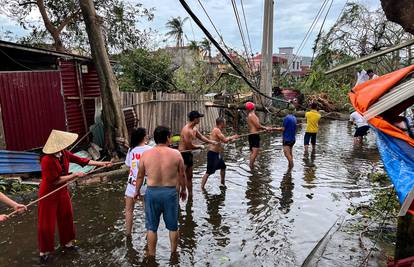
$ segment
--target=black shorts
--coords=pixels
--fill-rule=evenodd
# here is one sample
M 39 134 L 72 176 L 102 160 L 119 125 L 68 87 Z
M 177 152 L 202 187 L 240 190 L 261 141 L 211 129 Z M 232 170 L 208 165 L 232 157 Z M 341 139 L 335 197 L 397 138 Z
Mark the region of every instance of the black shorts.
M 193 165 L 193 156 L 192 152 L 182 152 L 181 154 L 184 161 L 184 165 L 188 167 L 192 167 Z
M 252 150 L 252 148 L 260 148 L 260 135 L 258 134 L 252 134 L 248 136 L 249 146 L 250 150 Z
M 309 145 L 310 142 L 313 145 L 317 144 L 316 143 L 316 135 L 318 134 L 314 133 L 310 133 L 306 132 L 304 138 L 304 145 Z
M 214 174 L 216 170 L 221 170 L 226 168 L 226 167 L 225 163 L 221 154 L 213 151 L 208 151 L 207 156 L 207 174 L 212 175 L 210 174 Z
M 295 141 L 283 141 L 283 146 L 286 146 L 293 147 L 295 143 Z
M 366 126 L 362 126 L 356 129 L 354 136 L 355 137 L 362 137 L 366 135 L 367 135 L 368 131 L 370 128 L 367 124 Z

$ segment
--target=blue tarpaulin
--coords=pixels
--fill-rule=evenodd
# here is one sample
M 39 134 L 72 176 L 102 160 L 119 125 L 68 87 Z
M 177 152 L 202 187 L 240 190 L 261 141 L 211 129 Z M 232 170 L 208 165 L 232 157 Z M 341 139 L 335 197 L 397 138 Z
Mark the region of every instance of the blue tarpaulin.
M 414 186 L 414 147 L 403 140 L 396 138 L 384 133 L 379 130 L 374 128 L 377 136 L 377 143 L 379 151 L 387 173 L 391 180 L 398 195 L 399 201 L 402 205 L 407 201 L 408 208 L 412 201 L 412 199 L 407 199 Z
M 39 154 L 30 152 L 22 152 L 16 151 L 0 150 L 0 174 L 11 174 L 22 173 L 39 172 L 41 169 L 39 159 Z

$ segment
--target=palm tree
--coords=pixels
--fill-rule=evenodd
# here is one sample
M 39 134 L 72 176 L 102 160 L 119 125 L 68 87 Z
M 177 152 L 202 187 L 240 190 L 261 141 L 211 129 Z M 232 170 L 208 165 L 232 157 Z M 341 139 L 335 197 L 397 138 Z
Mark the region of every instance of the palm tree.
M 200 46 L 204 53 L 205 56 L 207 54 L 209 61 L 211 58 L 211 42 L 206 38 L 202 38 L 204 39 L 200 42 Z
M 188 48 L 191 50 L 196 51 L 198 52 L 200 48 L 200 47 L 197 41 L 193 40 L 188 43 Z
M 166 27 L 170 30 L 166 34 L 167 37 L 174 38 L 176 41 L 176 47 L 182 47 L 183 45 L 183 38 L 184 34 L 183 30 L 184 24 L 188 19 L 188 17 L 187 17 L 183 19 L 179 16 L 178 17 L 174 17 L 169 20 L 166 24 Z

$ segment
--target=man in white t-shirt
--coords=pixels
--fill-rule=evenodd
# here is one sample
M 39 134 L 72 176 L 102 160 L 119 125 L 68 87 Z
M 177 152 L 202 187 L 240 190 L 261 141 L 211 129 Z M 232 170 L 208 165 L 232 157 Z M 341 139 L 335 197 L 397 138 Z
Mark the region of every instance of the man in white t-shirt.
M 125 205 L 126 235 L 130 237 L 132 229 L 133 214 L 135 199 L 134 199 L 136 192 L 136 178 L 137 180 L 139 162 L 141 157 L 144 152 L 152 148 L 145 143 L 148 141 L 147 136 L 146 129 L 142 128 L 138 128 L 132 132 L 131 137 L 131 147 L 126 157 L 125 163 L 130 169 L 128 177 L 128 181 L 125 193 Z M 145 195 L 146 185 L 146 180 L 144 176 L 144 181 L 143 185 L 140 190 L 140 195 Z
M 367 135 L 369 128 L 370 128 L 367 122 L 359 112 L 355 111 L 351 113 L 350 118 L 350 122 L 351 122 L 356 125 L 356 130 L 354 136 L 354 144 L 362 143 L 363 136 Z

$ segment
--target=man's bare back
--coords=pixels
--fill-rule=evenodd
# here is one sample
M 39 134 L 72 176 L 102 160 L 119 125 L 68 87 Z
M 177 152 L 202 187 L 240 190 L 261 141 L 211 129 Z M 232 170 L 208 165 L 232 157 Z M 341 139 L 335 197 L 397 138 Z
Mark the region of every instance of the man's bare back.
M 145 152 L 142 156 L 140 160 L 139 172 L 145 172 L 147 176 L 147 182 L 148 186 L 177 186 L 177 190 L 179 186 L 180 179 L 184 179 L 184 165 L 183 160 L 180 153 L 176 150 L 165 146 L 157 146 Z

